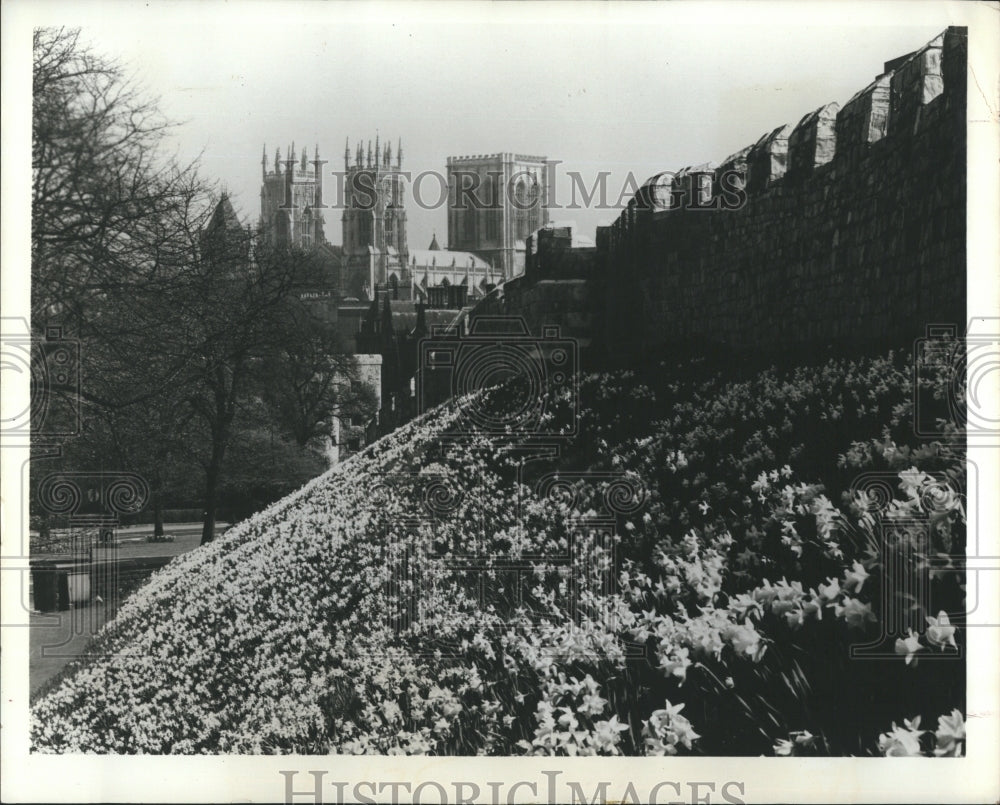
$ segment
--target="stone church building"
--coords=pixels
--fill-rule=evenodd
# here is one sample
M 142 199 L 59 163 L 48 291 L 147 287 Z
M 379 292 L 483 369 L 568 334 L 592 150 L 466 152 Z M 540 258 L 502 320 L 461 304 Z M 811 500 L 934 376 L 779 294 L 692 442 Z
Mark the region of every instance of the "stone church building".
M 376 136 L 374 142 L 345 144 L 343 184 L 337 199 L 324 197 L 324 164 L 317 145 L 310 161 L 304 148 L 299 156 L 293 143 L 269 160 L 265 147 L 262 163 L 261 203 L 258 236 L 277 244 L 310 252 L 319 257 L 324 279 L 320 286 L 301 289 L 301 298 L 311 303 L 339 330 L 344 349 L 356 356 L 365 381 L 375 388 L 381 410 L 371 423 L 335 422 L 330 453 L 332 460 L 342 459 L 371 439 L 402 424 L 415 413 L 413 392 L 419 342 L 432 327 L 452 326 L 505 279 L 524 271 L 524 250 L 529 233 L 545 223 L 545 159 L 512 154 L 478 158 L 449 158 L 449 179 L 458 177 L 459 168 L 478 171 L 485 184 L 476 192 L 485 203 L 468 217 L 456 192 L 449 196 L 448 234 L 453 249 L 441 248 L 435 235 L 426 249 L 409 248 L 405 198 L 408 191 L 401 140 L 395 147 Z M 330 209 L 327 200 L 341 204 L 342 246 L 330 244 L 324 229 L 324 210 Z
M 524 273 L 527 240 L 530 234 L 549 222 L 545 202 L 548 197 L 547 157 L 511 153 L 498 153 L 485 155 L 450 157 L 446 160 L 449 196 L 448 211 L 448 242 L 451 247 L 472 252 L 500 271 L 504 280 Z
M 435 236 L 427 249 L 409 249 L 405 200 L 407 190 L 401 141 L 394 151 L 390 142 L 383 145 L 377 135 L 373 143 L 357 144 L 353 152 L 345 142 L 341 224 L 342 246 L 329 244 L 324 231 L 323 165 L 317 146 L 311 161 L 304 148 L 298 159 L 294 143 L 287 148 L 284 160 L 278 150 L 270 164 L 265 151 L 262 162 L 261 212 L 259 226 L 262 236 L 285 246 L 320 253 L 328 267 L 327 298 L 366 302 L 376 298 L 379 289 L 387 289 L 392 299 L 428 303 L 434 288 L 463 285 L 469 302 L 483 297 L 504 278 L 503 249 L 492 249 L 489 240 L 475 241 L 476 249 L 441 249 Z

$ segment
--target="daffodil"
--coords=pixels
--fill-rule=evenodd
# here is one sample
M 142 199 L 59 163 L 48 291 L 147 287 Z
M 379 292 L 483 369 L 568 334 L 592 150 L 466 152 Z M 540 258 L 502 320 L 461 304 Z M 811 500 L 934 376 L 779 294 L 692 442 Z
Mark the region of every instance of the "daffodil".
M 938 727 L 935 733 L 936 743 L 934 754 L 940 756 L 961 757 L 966 734 L 964 718 L 959 710 L 953 709 L 949 715 L 939 716 Z
M 917 661 L 915 653 L 923 648 L 919 641 L 919 637 L 909 628 L 909 635 L 904 639 L 900 638 L 895 641 L 895 653 L 899 655 L 905 655 L 905 662 L 907 665 L 912 664 L 916 665 Z
M 610 719 L 594 723 L 593 741 L 598 751 L 608 754 L 619 754 L 618 745 L 621 739 L 621 733 L 628 729 L 628 725 L 620 722 L 616 714 Z
M 820 583 L 818 586 L 819 595 L 827 602 L 832 602 L 839 598 L 841 593 L 839 579 L 827 577 L 827 584 Z
M 879 735 L 879 748 L 883 755 L 890 757 L 916 757 L 921 755 L 919 738 L 925 732 L 918 729 L 920 720 L 919 716 L 911 720 L 904 720 L 904 727 L 899 729 L 893 721 L 892 731 Z
M 845 582 L 844 586 L 846 590 L 856 593 L 860 591 L 865 581 L 869 575 L 863 565 L 858 561 L 854 561 L 851 569 L 844 572 Z
M 864 603 L 854 598 L 846 597 L 842 604 L 835 605 L 835 615 L 844 619 L 851 628 L 863 628 L 866 622 L 876 620 L 874 613 L 872 612 L 870 604 Z
M 936 618 L 928 616 L 926 619 L 928 626 L 926 634 L 929 643 L 937 647 L 943 651 L 947 645 L 956 648 L 955 635 L 957 627 L 951 625 L 950 620 L 946 612 L 940 611 Z

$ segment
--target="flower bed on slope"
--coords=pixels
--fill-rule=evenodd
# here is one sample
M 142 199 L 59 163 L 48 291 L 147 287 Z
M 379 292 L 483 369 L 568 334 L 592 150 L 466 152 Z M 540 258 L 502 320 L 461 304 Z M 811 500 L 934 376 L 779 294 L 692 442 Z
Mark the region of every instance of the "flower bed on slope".
M 586 376 L 577 410 L 557 396 L 546 400 L 544 430 L 556 434 L 577 422 L 579 435 L 541 458 L 532 439 L 481 435 L 457 440 L 464 405 L 503 405 L 504 389 L 439 409 L 402 428 L 202 549 L 178 558 L 129 599 L 74 673 L 32 708 L 35 751 L 140 753 L 759 754 L 958 754 L 963 750 L 964 662 L 960 658 L 965 581 L 948 557 L 965 552 L 964 457 L 941 443 L 920 444 L 912 437 L 912 367 L 891 356 L 781 372 L 771 370 L 739 383 L 706 373 L 696 382 L 666 368 L 643 377 L 621 372 Z M 944 394 L 947 377 L 920 380 Z

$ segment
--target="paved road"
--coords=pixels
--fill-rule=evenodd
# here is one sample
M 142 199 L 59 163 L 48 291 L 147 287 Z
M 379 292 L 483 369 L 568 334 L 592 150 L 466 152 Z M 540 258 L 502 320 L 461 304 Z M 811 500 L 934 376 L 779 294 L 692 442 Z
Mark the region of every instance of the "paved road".
M 130 530 L 120 529 L 117 534 L 118 554 L 119 558 L 159 556 L 175 556 L 200 546 L 202 523 L 164 525 L 165 535 L 174 537 L 173 542 L 147 542 L 146 538 L 152 535 L 152 526 L 133 526 Z M 216 537 L 228 529 L 229 523 L 218 523 L 215 530 Z
M 30 692 L 32 696 L 47 682 L 62 670 L 64 666 L 82 653 L 94 635 L 105 623 L 107 616 L 104 603 L 94 601 L 90 606 L 75 608 L 70 611 L 46 614 L 30 613 L 29 653 L 29 670 Z
M 153 526 L 149 524 L 116 528 L 115 533 L 120 557 L 125 558 L 133 556 L 171 556 L 186 552 L 199 545 L 203 525 L 199 522 L 164 525 L 165 536 L 171 536 L 175 539 L 170 542 L 146 542 L 153 532 Z M 216 525 L 215 535 L 219 536 L 229 528 L 229 523 L 219 521 Z M 44 557 L 47 553 L 41 551 L 35 554 L 36 559 Z M 62 532 L 53 532 L 57 535 Z
M 151 535 L 153 532 L 153 524 L 141 524 L 143 525 L 121 526 L 116 529 L 116 533 L 121 537 L 127 537 Z M 178 523 L 164 524 L 164 531 L 168 534 L 175 534 L 193 532 L 201 533 L 202 527 L 202 522 L 190 522 L 186 523 Z M 227 528 L 229 524 L 225 522 L 218 522 L 216 525 L 216 533 Z

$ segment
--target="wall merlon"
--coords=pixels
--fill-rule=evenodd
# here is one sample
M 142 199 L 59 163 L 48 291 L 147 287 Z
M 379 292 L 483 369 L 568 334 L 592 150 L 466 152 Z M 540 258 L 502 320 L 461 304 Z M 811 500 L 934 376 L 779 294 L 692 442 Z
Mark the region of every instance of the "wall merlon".
M 752 148 L 747 158 L 748 168 L 747 190 L 751 194 L 763 192 L 784 175 L 787 169 L 788 141 L 791 130 L 790 125 L 783 125 L 764 135 Z
M 706 207 L 711 201 L 716 171 L 715 163 L 707 162 L 693 166 L 688 166 L 682 169 L 673 179 L 673 187 L 676 193 L 683 194 L 681 198 L 672 200 L 671 207 L 693 203 Z
M 747 146 L 724 159 L 716 170 L 713 185 L 713 192 L 717 197 L 721 192 L 720 181 L 722 176 L 728 173 L 738 174 L 740 179 L 729 179 L 729 188 L 745 188 L 747 169 L 747 160 L 753 146 Z
M 637 194 L 637 206 L 641 209 L 655 211 L 671 209 L 672 190 L 676 176 L 673 172 L 666 171 L 649 177 L 640 188 Z
M 915 53 L 892 73 L 890 78 L 891 98 L 891 108 L 889 122 L 889 133 L 893 135 L 900 134 L 904 135 L 914 133 L 921 120 L 921 109 L 943 93 L 944 89 L 944 79 L 942 69 L 942 56 L 945 34 L 943 34 Z
M 789 136 L 788 149 L 788 175 L 793 178 L 804 178 L 812 173 L 815 168 L 828 163 L 834 159 L 836 152 L 836 120 L 840 105 L 835 102 L 826 105 L 804 116 Z
M 890 111 L 890 92 L 891 72 L 880 76 L 864 89 L 854 95 L 839 111 L 836 122 L 837 157 L 854 164 L 866 154 L 869 145 L 882 139 L 887 134 Z

